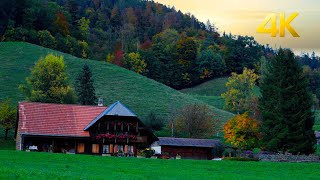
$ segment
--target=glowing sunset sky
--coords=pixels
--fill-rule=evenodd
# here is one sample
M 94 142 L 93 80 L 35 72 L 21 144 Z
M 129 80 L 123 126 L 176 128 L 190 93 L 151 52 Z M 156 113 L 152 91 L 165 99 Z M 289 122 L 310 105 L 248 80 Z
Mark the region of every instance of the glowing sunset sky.
M 269 44 L 273 47 L 288 47 L 293 49 L 298 54 L 305 51 L 310 52 L 314 51 L 320 55 L 320 0 L 241 0 L 155 0 L 157 2 L 171 6 L 175 6 L 176 10 L 180 10 L 185 13 L 189 12 L 194 15 L 201 21 L 205 23 L 208 19 L 216 25 L 221 33 L 224 31 L 227 33 L 231 32 L 233 34 L 254 36 L 257 41 L 263 44 Z M 260 34 L 256 33 L 256 29 L 269 13 L 285 13 L 287 18 L 292 12 L 298 12 L 299 16 L 290 24 L 298 33 L 301 37 L 297 38 L 292 37 L 290 33 L 286 30 L 286 37 L 284 38 L 277 37 L 273 38 L 268 34 Z

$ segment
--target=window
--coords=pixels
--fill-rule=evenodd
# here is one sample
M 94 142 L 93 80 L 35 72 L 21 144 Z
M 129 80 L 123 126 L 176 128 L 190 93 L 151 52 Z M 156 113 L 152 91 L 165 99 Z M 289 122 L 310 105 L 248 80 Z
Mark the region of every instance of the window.
M 118 145 L 118 152 L 122 151 L 122 153 L 124 149 L 122 148 L 125 146 L 121 145 Z
M 133 147 L 134 146 L 130 145 L 128 147 L 128 153 L 133 153 Z
M 83 143 L 78 143 L 77 146 L 77 153 L 84 153 L 85 149 L 85 144 Z
M 103 154 L 108 154 L 109 152 L 109 145 L 103 145 Z
M 92 144 L 92 153 L 99 153 L 99 144 Z

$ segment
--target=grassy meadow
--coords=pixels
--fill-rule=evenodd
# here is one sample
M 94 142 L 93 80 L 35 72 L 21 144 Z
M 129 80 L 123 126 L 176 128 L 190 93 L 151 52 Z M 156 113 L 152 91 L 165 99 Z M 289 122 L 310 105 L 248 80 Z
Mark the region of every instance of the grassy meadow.
M 223 78 L 217 78 L 206 82 L 194 87 L 181 90 L 182 91 L 179 91 L 192 96 L 195 98 L 207 103 L 208 104 L 217 108 L 222 109 L 223 109 L 225 105 L 224 100 L 221 96 L 221 94 L 227 91 L 227 89 L 225 85 L 229 78 L 225 77 L 221 77 Z
M 282 163 L 260 162 L 246 162 L 224 161 L 206 161 L 184 160 L 171 160 L 149 159 L 126 158 L 104 157 L 98 156 L 76 155 L 42 153 L 22 152 L 0 150 L 0 179 L 318 179 L 320 175 L 320 163 Z
M 18 88 L 19 85 L 25 82 L 25 78 L 30 75 L 30 70 L 38 59 L 45 56 L 49 53 L 64 56 L 65 62 L 67 67 L 67 71 L 70 77 L 70 82 L 73 83 L 82 66 L 85 61 L 89 64 L 93 73 L 97 95 L 104 98 L 105 106 L 119 100 L 137 113 L 142 119 L 152 111 L 164 119 L 173 114 L 182 107 L 189 104 L 198 103 L 206 103 L 189 95 L 188 95 L 175 90 L 155 81 L 125 69 L 105 62 L 86 60 L 35 45 L 27 43 L 17 42 L 5 42 L 0 44 L 0 61 L 2 64 L 0 71 L 0 99 L 12 98 L 14 102 L 22 101 L 25 99 Z M 210 106 L 211 109 L 225 120 L 229 119 L 233 114 L 214 107 L 215 106 Z
M 225 86 L 228 81 L 228 77 L 220 77 L 222 78 L 217 78 L 203 83 L 199 85 L 194 87 L 181 90 L 182 91 L 179 91 L 192 96 L 195 98 L 207 103 L 208 104 L 223 110 L 225 105 L 224 99 L 221 96 L 221 94 L 226 92 L 227 90 L 226 86 Z M 256 86 L 254 89 L 254 94 L 258 95 L 259 97 L 260 93 L 259 87 Z

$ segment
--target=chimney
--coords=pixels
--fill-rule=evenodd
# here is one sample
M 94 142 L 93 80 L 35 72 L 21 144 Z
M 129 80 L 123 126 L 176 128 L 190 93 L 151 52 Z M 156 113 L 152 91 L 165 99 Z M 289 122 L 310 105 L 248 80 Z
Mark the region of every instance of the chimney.
M 104 106 L 103 102 L 103 98 L 99 98 L 98 101 L 98 106 L 100 107 Z

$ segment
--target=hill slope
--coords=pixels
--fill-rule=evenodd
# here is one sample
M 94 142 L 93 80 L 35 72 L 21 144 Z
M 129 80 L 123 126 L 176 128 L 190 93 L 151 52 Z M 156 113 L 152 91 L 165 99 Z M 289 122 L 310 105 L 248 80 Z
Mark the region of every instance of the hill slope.
M 167 118 L 171 113 L 175 113 L 178 109 L 188 104 L 197 103 L 203 103 L 203 102 L 193 97 L 175 90 L 155 81 L 130 71 L 105 62 L 93 61 L 87 61 L 89 64 L 92 70 L 95 82 L 96 92 L 99 97 L 103 97 L 106 105 L 119 100 L 135 111 L 139 116 L 144 117 L 153 111 L 163 118 Z M 28 43 L 7 42 L 5 43 L 0 43 L 0 61 L 2 65 L 0 72 L 0 100 L 6 98 L 12 98 L 15 102 L 24 100 L 24 98 L 18 89 L 18 85 L 24 83 L 25 79 L 30 73 L 30 69 L 39 58 L 51 53 L 64 56 L 65 61 L 70 78 L 72 83 L 82 67 L 84 60 L 73 56 Z M 226 120 L 234 115 L 230 113 L 210 106 L 212 110 Z
M 223 109 L 225 104 L 224 100 L 221 96 L 221 94 L 227 91 L 227 89 L 225 85 L 229 78 L 225 77 L 221 77 L 223 78 L 217 78 L 206 82 L 194 87 L 181 90 L 180 92 L 193 96 L 193 97 L 219 109 Z
M 202 101 L 212 106 L 216 107 L 220 109 L 223 109 L 225 104 L 224 100 L 221 96 L 221 94 L 226 92 L 227 90 L 226 86 L 225 85 L 228 81 L 228 77 L 224 77 L 220 78 L 217 78 L 203 83 L 199 85 L 194 87 L 181 90 L 180 92 L 193 96 L 193 97 Z M 256 96 L 260 96 L 260 91 L 259 87 L 256 86 L 254 89 L 254 93 Z

